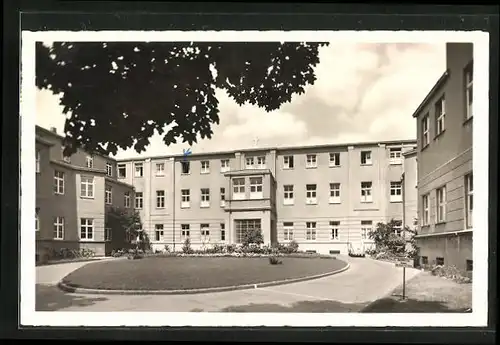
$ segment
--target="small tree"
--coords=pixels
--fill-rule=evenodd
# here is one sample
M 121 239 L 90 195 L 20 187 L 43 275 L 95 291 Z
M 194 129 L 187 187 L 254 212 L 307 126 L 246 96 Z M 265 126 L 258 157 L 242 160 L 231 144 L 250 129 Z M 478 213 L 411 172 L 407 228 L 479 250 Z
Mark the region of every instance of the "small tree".
M 191 242 L 189 237 L 185 239 L 182 249 L 183 253 L 187 254 L 191 254 L 193 253 L 193 249 L 191 247 Z
M 254 245 L 259 245 L 263 243 L 263 238 L 262 231 L 259 229 L 255 228 L 253 229 L 249 229 L 243 233 L 242 238 L 242 246 L 247 247 L 253 244 Z
M 375 253 L 386 253 L 395 256 L 405 256 L 413 258 L 417 254 L 418 250 L 415 245 L 414 237 L 416 233 L 415 231 L 406 226 L 404 229 L 401 229 L 401 221 L 397 221 L 393 219 L 387 223 L 378 223 L 377 228 L 369 233 L 369 238 L 375 242 Z M 398 231 L 404 232 L 410 235 L 409 238 L 402 236 L 402 234 L 397 234 Z
M 106 219 L 106 227 L 112 229 L 113 233 L 113 238 L 118 238 L 121 242 L 129 244 L 135 244 L 135 249 L 138 250 L 140 249 L 145 250 L 149 249 L 150 243 L 148 236 L 142 229 L 142 224 L 139 212 L 137 211 L 132 211 L 124 208 L 116 207 L 111 207 L 107 210 Z

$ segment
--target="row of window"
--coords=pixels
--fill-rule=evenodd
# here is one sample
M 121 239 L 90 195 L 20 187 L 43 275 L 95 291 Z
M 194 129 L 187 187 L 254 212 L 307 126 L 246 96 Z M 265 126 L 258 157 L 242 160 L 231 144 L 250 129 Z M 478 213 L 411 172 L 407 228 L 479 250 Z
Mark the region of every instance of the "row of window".
M 470 174 L 465 175 L 464 180 L 465 192 L 464 199 L 465 219 L 466 227 L 471 229 L 473 225 L 472 221 L 473 209 L 473 176 L 471 172 Z M 435 205 L 436 209 L 435 216 L 435 224 L 438 224 L 446 222 L 446 218 L 447 210 L 446 212 L 447 204 L 446 185 L 435 190 L 436 203 Z M 430 193 L 429 193 L 422 196 L 422 226 L 429 226 L 431 221 L 430 212 Z
M 210 225 L 203 222 L 200 226 L 200 238 L 201 242 L 211 242 L 210 233 Z M 155 224 L 155 241 L 160 242 L 165 241 L 165 233 L 163 224 Z M 181 240 L 183 241 L 188 238 L 191 238 L 191 228 L 190 224 L 181 224 Z M 225 223 L 220 223 L 219 227 L 219 241 L 225 241 L 226 239 Z
M 473 260 L 470 260 L 468 259 L 467 258 L 465 268 L 466 266 L 466 271 L 473 271 Z M 445 259 L 442 257 L 436 257 L 435 260 L 435 265 L 439 265 L 444 266 L 445 262 Z M 421 261 L 422 265 L 428 265 L 429 263 L 429 261 L 428 256 L 421 256 Z
M 94 160 L 92 155 L 87 155 L 86 158 L 86 162 L 85 167 L 92 169 L 94 168 Z M 40 150 L 36 150 L 36 173 L 40 173 L 40 161 L 41 157 Z M 107 162 L 106 165 L 106 175 L 111 177 L 112 175 L 113 177 L 113 167 L 112 163 Z M 67 163 L 71 163 L 71 158 L 63 155 L 63 160 Z M 64 147 L 61 149 L 64 150 Z
M 250 177 L 250 199 L 263 199 L 262 177 Z M 233 181 L 233 200 L 242 200 L 246 199 L 244 178 L 235 178 Z M 402 202 L 402 185 L 400 181 L 393 181 L 390 185 L 390 202 Z M 329 203 L 334 204 L 341 203 L 341 183 L 330 183 L 329 199 Z M 372 202 L 372 182 L 361 182 L 361 202 Z M 317 184 L 306 184 L 306 204 L 317 204 Z M 283 185 L 283 192 L 284 197 L 283 202 L 284 205 L 294 205 L 295 201 L 294 194 L 294 185 Z M 200 188 L 200 208 L 210 207 L 210 188 Z M 187 208 L 191 207 L 191 193 L 190 189 L 181 189 L 181 208 Z M 156 190 L 156 208 L 165 208 L 165 190 Z M 135 209 L 143 209 L 143 192 L 136 192 L 135 201 Z M 226 190 L 222 187 L 220 190 L 220 206 L 224 208 L 226 199 Z M 112 196 L 109 196 L 110 201 Z
M 245 169 L 266 169 L 266 156 L 252 156 L 246 158 L 245 163 Z M 390 164 L 402 164 L 402 148 L 390 148 Z M 318 155 L 314 154 L 306 154 L 305 158 L 306 168 L 318 168 Z M 360 151 L 360 161 L 361 165 L 372 165 L 372 155 L 371 151 Z M 329 167 L 340 167 L 340 153 L 329 153 Z M 283 156 L 283 169 L 294 169 L 294 155 Z M 144 165 L 140 161 L 134 164 L 134 177 L 144 177 Z M 155 176 L 165 176 L 165 162 L 155 163 Z M 230 159 L 220 159 L 220 172 L 222 173 L 230 171 Z M 200 174 L 210 174 L 210 161 L 200 161 Z M 118 164 L 118 178 L 126 178 L 126 164 Z M 191 170 L 191 165 L 189 161 L 182 161 L 182 174 L 189 174 Z
M 80 218 L 80 232 L 79 237 L 83 240 L 94 240 L 94 219 L 90 218 Z M 65 218 L 59 216 L 54 218 L 53 227 L 53 239 L 64 240 L 65 223 L 66 224 Z M 112 232 L 110 228 L 105 228 L 104 239 L 106 241 L 111 241 L 112 237 Z M 36 213 L 35 224 L 35 231 L 40 231 L 39 221 L 39 217 Z
M 465 109 L 465 120 L 469 120 L 473 115 L 473 66 L 471 62 L 464 70 L 464 85 Z M 444 94 L 434 103 L 434 109 L 435 137 L 441 135 L 445 129 L 446 105 L 446 99 Z M 422 118 L 422 149 L 426 147 L 430 142 L 430 115 L 428 111 Z

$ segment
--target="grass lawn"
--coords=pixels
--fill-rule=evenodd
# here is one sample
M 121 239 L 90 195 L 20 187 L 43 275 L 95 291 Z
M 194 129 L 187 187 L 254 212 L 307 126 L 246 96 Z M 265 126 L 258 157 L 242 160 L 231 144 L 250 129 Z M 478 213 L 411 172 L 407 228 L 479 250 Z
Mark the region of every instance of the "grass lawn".
M 75 287 L 117 290 L 168 290 L 185 289 L 208 288 L 260 283 L 294 278 L 298 278 L 330 272 L 345 267 L 346 263 L 340 260 L 319 258 L 315 259 L 293 258 L 281 257 L 283 264 L 279 265 L 271 265 L 268 258 L 197 257 L 148 257 L 138 260 L 115 260 L 93 263 L 84 266 L 71 273 L 62 280 L 65 284 Z
M 368 306 L 363 312 L 376 313 L 376 312 L 389 313 L 404 313 L 413 312 L 417 313 L 434 312 L 470 312 L 472 307 L 472 283 L 460 284 L 448 279 L 442 277 L 434 276 L 429 272 L 422 272 L 406 283 L 406 300 L 401 303 L 402 290 L 402 286 L 398 287 L 390 296 L 379 300 Z

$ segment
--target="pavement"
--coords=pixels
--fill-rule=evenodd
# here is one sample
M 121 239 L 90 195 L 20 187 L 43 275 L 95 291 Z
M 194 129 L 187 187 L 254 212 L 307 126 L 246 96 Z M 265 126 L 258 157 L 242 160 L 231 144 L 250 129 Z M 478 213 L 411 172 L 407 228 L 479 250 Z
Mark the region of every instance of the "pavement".
M 353 258 L 338 255 L 338 259 L 350 262 L 350 268 L 344 272 L 328 277 L 291 284 L 262 288 L 224 292 L 182 295 L 93 295 L 62 292 L 55 285 L 59 280 L 77 268 L 95 262 L 70 263 L 37 267 L 36 311 L 103 311 L 186 312 L 359 312 L 370 303 L 389 294 L 402 283 L 402 268 L 396 267 L 393 263 L 378 261 L 368 258 Z M 416 269 L 406 268 L 406 281 L 421 273 Z

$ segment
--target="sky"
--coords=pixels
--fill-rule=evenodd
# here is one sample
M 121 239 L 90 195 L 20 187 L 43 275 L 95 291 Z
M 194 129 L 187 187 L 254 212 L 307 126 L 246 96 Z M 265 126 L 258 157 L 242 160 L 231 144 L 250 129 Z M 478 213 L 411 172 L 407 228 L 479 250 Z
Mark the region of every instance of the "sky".
M 378 44 L 372 43 L 339 43 L 331 42 L 329 46 L 320 48 L 319 56 L 320 62 L 315 69 L 317 79 L 314 85 L 307 87 L 304 94 L 294 96 L 291 102 L 283 105 L 277 111 L 269 112 L 255 106 L 247 105 L 239 106 L 222 91 L 218 90 L 220 124 L 214 126 L 212 139 L 200 140 L 190 148 L 193 153 L 261 147 L 352 143 L 366 141 L 416 139 L 416 123 L 412 114 L 445 70 L 445 44 L 399 43 Z M 58 133 L 62 134 L 66 118 L 59 103 L 59 97 L 46 90 L 37 90 L 36 103 L 36 124 L 46 128 L 55 127 Z M 133 149 L 119 151 L 115 158 L 122 159 L 144 156 L 179 154 L 190 145 L 180 142 L 166 147 L 159 135 L 155 134 L 145 152 L 138 153 Z

